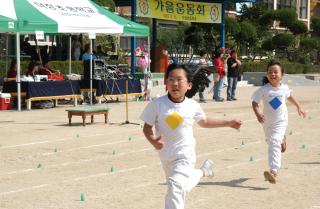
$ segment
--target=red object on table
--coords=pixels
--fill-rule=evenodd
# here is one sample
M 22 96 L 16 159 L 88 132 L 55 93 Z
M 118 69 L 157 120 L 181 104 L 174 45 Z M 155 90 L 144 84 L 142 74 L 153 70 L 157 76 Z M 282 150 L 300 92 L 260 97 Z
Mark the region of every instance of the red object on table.
M 64 75 L 60 74 L 50 74 L 52 75 L 48 75 L 48 80 L 64 80 Z

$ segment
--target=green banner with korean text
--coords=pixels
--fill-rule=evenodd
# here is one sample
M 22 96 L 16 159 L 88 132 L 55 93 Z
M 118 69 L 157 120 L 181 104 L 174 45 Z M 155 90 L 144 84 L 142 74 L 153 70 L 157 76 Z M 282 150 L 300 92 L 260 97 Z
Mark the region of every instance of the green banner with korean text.
M 136 0 L 137 15 L 143 17 L 147 17 L 159 19 L 163 19 L 177 21 L 199 22 L 208 23 L 221 23 L 221 4 L 217 3 L 209 3 L 195 2 L 176 0 Z

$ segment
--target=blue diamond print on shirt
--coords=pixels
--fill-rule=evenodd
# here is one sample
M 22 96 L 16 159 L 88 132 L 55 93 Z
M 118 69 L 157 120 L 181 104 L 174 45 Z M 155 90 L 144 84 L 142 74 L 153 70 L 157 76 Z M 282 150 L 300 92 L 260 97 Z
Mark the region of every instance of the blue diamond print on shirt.
M 276 110 L 280 105 L 281 107 L 282 102 L 276 97 L 269 102 L 269 103 L 274 110 Z

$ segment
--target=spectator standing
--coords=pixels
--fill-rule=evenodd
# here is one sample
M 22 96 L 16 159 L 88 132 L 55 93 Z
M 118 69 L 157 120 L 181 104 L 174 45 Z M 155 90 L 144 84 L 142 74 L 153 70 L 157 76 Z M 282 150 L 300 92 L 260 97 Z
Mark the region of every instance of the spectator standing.
M 74 60 L 78 60 L 80 59 L 81 51 L 81 44 L 78 37 L 77 37 L 74 42 L 73 45 L 73 56 Z
M 241 66 L 241 62 L 242 61 L 238 60 L 238 55 L 236 50 L 232 50 L 230 55 L 232 56 L 227 60 L 228 71 L 227 76 L 228 83 L 227 92 L 227 101 L 230 101 L 237 100 L 235 96 L 236 86 L 237 88 L 237 83 L 239 75 L 239 67 Z
M 223 102 L 224 100 L 225 99 L 221 97 L 221 92 L 224 82 L 225 71 L 224 62 L 230 57 L 226 57 L 225 61 L 223 57 L 224 53 L 224 48 L 219 48 L 215 53 L 213 61 L 213 65 L 215 66 L 216 70 L 214 74 L 214 91 L 213 100 L 217 101 L 218 102 Z
M 8 72 L 7 73 L 7 78 L 16 78 L 17 74 L 17 64 L 16 59 L 13 59 L 10 64 L 10 67 Z
M 207 63 L 206 57 L 207 59 L 207 52 L 205 50 L 201 50 L 199 56 L 200 54 L 199 65 L 205 66 L 209 65 Z M 201 85 L 199 88 L 199 101 L 204 103 L 206 102 L 205 99 L 204 95 L 205 87 L 206 87 L 205 85 Z

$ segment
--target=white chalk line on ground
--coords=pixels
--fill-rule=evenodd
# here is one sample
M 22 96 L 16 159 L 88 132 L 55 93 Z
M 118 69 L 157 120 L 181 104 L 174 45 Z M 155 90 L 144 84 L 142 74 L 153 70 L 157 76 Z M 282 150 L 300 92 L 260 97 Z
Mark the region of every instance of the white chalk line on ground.
M 83 135 L 81 135 L 81 138 L 80 138 L 75 135 L 76 136 L 71 136 L 64 138 L 54 140 L 50 141 L 49 140 L 41 141 L 32 142 L 23 144 L 12 145 L 8 146 L 0 146 L 0 149 L 16 148 L 19 147 L 30 146 L 35 145 L 48 143 L 52 143 L 64 141 L 71 141 L 80 139 L 93 137 L 98 136 L 114 136 L 114 134 L 108 133 L 98 133 L 100 134 Z
M 230 169 L 244 165 L 246 165 L 259 162 L 260 161 L 266 161 L 265 159 L 257 158 L 258 159 L 254 159 L 254 161 L 250 161 L 242 162 L 234 164 L 218 169 L 213 169 L 216 171 L 222 171 L 226 169 Z M 149 182 L 151 183 L 147 183 L 137 184 L 130 188 L 127 188 L 126 191 L 129 191 L 135 189 L 139 189 L 151 186 L 155 186 L 159 184 L 160 183 Z M 109 195 L 97 195 L 93 196 L 90 196 L 90 199 L 97 199 L 106 197 Z M 260 184 L 256 184 L 255 187 L 259 187 L 264 186 L 267 184 L 264 182 Z M 146 167 L 153 166 L 161 166 L 161 163 L 156 163 L 158 164 L 152 164 Z M 315 170 L 320 168 L 320 166 L 316 167 L 311 170 Z M 295 153 L 298 151 L 289 151 L 291 152 L 286 152 L 289 153 Z M 320 144 L 319 145 L 311 146 L 310 146 L 311 148 L 319 146 Z M 197 158 L 200 158 L 202 156 L 197 156 Z M 217 151 L 220 152 L 220 151 L 221 150 Z
M 67 166 L 84 163 L 89 162 L 106 158 L 110 157 L 110 155 L 105 155 L 103 156 L 97 157 L 89 159 L 84 159 L 76 161 L 66 162 L 58 164 L 48 165 L 44 165 L 45 168 L 50 168 Z M 134 154 L 142 152 L 154 150 L 153 148 L 143 148 L 143 149 L 132 151 L 120 153 L 117 153 L 116 156 L 122 156 L 127 155 Z M 25 169 L 17 171 L 12 171 L 8 173 L 2 174 L 0 174 L 1 175 L 6 175 L 19 174 L 27 172 L 37 171 L 40 169 L 38 168 L 32 168 L 28 169 Z
M 69 182 L 74 180 L 83 179 L 81 180 L 88 178 L 104 176 L 107 174 L 105 173 L 98 173 L 100 174 L 95 174 L 83 177 L 80 177 L 69 180 L 65 180 L 62 182 Z M 227 150 L 231 150 L 231 148 L 228 148 L 226 149 L 219 150 L 212 152 L 211 153 L 211 154 L 218 153 L 220 153 Z M 153 166 L 158 166 L 162 164 L 160 163 L 154 164 L 155 163 L 148 165 L 149 166 L 143 165 L 143 168 Z M 10 191 L 9 192 L 8 194 L 15 193 L 23 191 L 23 189 L 18 189 L 20 190 Z M 35 171 L 38 169 L 26 169 L 21 171 L 20 172 L 20 173 L 23 172 L 31 171 Z M 6 174 L 15 174 L 19 173 L 19 171 L 15 171 L 11 172 Z M 37 189 L 33 187 L 35 186 L 31 187 L 27 187 L 26 190 L 35 189 Z M 69 165 L 66 163 L 61 163 L 63 164 L 59 164 L 59 166 L 64 166 Z M 135 167 L 130 169 L 137 170 L 136 168 L 140 168 L 142 166 L 138 166 L 140 167 Z M 120 173 L 124 171 L 120 170 L 114 173 Z M 90 159 L 85 159 L 87 160 L 82 160 L 82 162 L 88 162 L 86 161 Z M 0 196 L 4 194 L 7 194 L 7 192 L 3 193 L 0 193 Z M 54 167 L 52 166 L 45 166 L 48 167 Z M 207 156 L 210 153 L 206 153 Z M 77 163 L 82 163 L 80 162 L 74 162 Z M 233 150 L 234 148 L 234 147 L 232 148 Z M 47 184 L 48 186 L 50 185 L 48 184 Z M 53 165 L 56 166 L 58 165 Z M 199 157 L 201 157 L 200 155 Z
M 95 145 L 93 145 L 82 147 L 74 148 L 67 150 L 56 152 L 43 153 L 42 155 L 50 155 L 59 153 L 64 152 L 90 148 L 95 147 L 110 145 L 122 143 L 126 143 L 128 141 L 126 140 L 122 140 L 124 141 L 113 142 Z M 64 162 L 66 163 L 52 165 L 46 166 L 46 168 L 57 167 L 66 166 L 74 164 L 79 164 L 84 162 L 88 162 L 105 158 L 108 156 L 104 156 L 102 157 L 98 157 L 90 159 L 85 159 L 78 161 L 74 162 Z M 117 154 L 118 156 L 127 155 L 135 153 L 138 153 L 146 151 L 155 150 L 152 148 L 144 148 L 142 149 L 137 151 L 133 151 L 120 153 Z M 36 171 L 39 169 L 30 168 L 29 169 L 25 169 L 18 171 L 12 171 L 8 173 L 4 174 L 0 174 L 1 175 L 7 175 L 16 174 L 34 171 Z M 232 148 L 228 148 L 215 151 L 215 153 L 220 153 L 226 151 L 237 149 L 240 147 L 230 147 Z M 198 157 L 202 157 L 211 155 L 212 153 L 213 152 L 209 152 L 207 153 L 199 154 Z M 256 141 L 247 143 L 248 144 L 257 144 L 262 142 L 262 140 L 258 140 L 260 141 Z M 299 135 L 303 133 L 297 132 L 295 132 L 294 135 Z
M 19 192 L 23 192 L 23 191 L 35 189 L 45 187 L 50 185 L 48 184 L 41 184 L 43 185 L 29 187 L 20 189 L 19 190 L 11 191 L 0 193 L 0 195 L 10 194 Z M 149 167 L 145 165 L 137 167 L 128 169 L 121 170 L 116 173 L 120 173 L 127 172 L 144 168 Z M 19 146 L 28 146 L 39 143 L 44 143 L 53 142 L 55 141 L 45 141 L 41 142 L 38 142 L 20 145 L 1 147 L 2 148 L 8 148 Z M 239 163 L 232 165 L 227 166 L 226 169 L 231 168 L 239 166 L 248 164 L 248 162 L 241 162 L 243 163 Z M 21 171 L 14 171 L 6 174 L 15 174 L 21 172 L 26 172 L 35 170 L 37 169 L 25 169 Z M 234 148 L 229 148 L 212 152 L 212 154 L 217 153 L 224 152 L 222 151 L 232 150 L 240 147 L 232 147 Z M 80 179 L 84 179 L 89 178 L 102 176 L 102 174 L 95 174 L 85 177 L 79 177 L 81 178 Z M 197 156 L 200 157 L 211 155 L 208 153 L 204 153 L 204 154 Z M 52 167 L 56 166 L 67 165 L 69 164 L 67 163 L 62 163 L 64 164 L 56 165 L 52 165 Z M 69 138 L 65 138 L 67 139 L 63 139 L 55 140 L 56 141 L 62 141 L 71 139 Z M 85 159 L 81 161 L 86 162 L 90 161 L 90 159 Z M 254 141 L 256 142 L 252 142 L 252 144 L 257 143 L 261 143 L 261 141 Z M 256 119 L 251 119 L 249 120 L 245 120 L 248 121 L 256 121 Z M 255 159 L 256 163 L 262 159 Z M 145 149 L 142 151 L 150 150 L 152 149 Z M 97 135 L 106 135 L 104 134 L 94 134 Z M 64 181 L 62 182 L 68 182 L 71 180 L 67 181 L 68 180 Z M 102 146 L 100 145 L 92 145 L 95 146 Z M 153 167 L 156 164 L 152 164 Z M 77 178 L 73 180 L 75 180 L 79 179 L 79 178 Z M 137 187 L 140 188 L 139 184 Z M 311 146 L 309 147 L 313 147 L 315 146 Z M 103 173 L 104 175 L 107 173 Z M 94 160 L 95 159 L 91 159 L 92 160 Z M 160 163 L 157 164 L 160 165 Z M 296 132 L 295 135 L 297 134 Z M 75 162 L 70 162 L 73 163 Z
M 120 140 L 122 141 L 117 141 L 111 142 L 100 144 L 96 144 L 87 146 L 72 148 L 64 150 L 61 150 L 56 152 L 52 152 L 42 153 L 41 155 L 45 156 L 57 154 L 57 153 L 68 152 L 84 149 L 88 149 L 96 147 L 112 145 L 124 143 L 126 143 L 129 141 L 127 140 Z
M 123 169 L 116 172 L 92 174 L 88 176 L 85 176 L 61 181 L 64 183 L 70 183 L 68 182 L 83 180 L 91 178 L 95 178 L 104 176 L 109 175 L 113 175 L 118 173 L 122 173 L 139 170 L 154 166 L 159 166 L 162 164 L 160 163 L 153 163 L 149 165 L 144 165 L 127 169 Z M 50 186 L 55 185 L 53 184 L 43 184 L 41 185 L 33 186 L 19 189 L 0 193 L 0 196 L 22 192 L 29 190 L 32 190 Z M 264 161 L 265 160 L 259 158 L 252 161 L 238 163 L 224 167 L 225 168 L 216 169 L 216 171 L 227 169 L 230 169 L 244 165 L 251 164 L 254 162 Z M 132 188 L 140 188 L 152 185 L 156 185 L 155 183 L 151 184 L 145 183 L 142 185 L 137 185 Z M 289 153 L 295 153 L 302 150 L 301 148 L 301 150 L 286 152 Z M 309 148 L 311 148 L 318 147 L 320 144 L 317 144 L 319 145 L 309 146 Z M 221 152 L 221 150 L 216 151 L 212 152 L 212 154 Z M 320 168 L 320 166 L 316 168 L 313 170 Z M 203 156 L 201 156 L 196 157 L 199 158 Z M 59 183 L 55 184 L 56 185 Z
M 43 188 L 49 186 L 48 184 L 43 184 L 41 185 L 33 186 L 20 189 L 16 190 L 9 191 L 7 192 L 0 193 L 0 195 L 6 195 L 16 193 L 22 192 L 35 189 Z
M 101 159 L 108 157 L 110 156 L 108 155 L 106 156 L 99 157 L 88 159 L 83 159 L 78 161 L 66 162 L 58 164 L 51 165 L 45 166 L 46 168 L 57 167 L 67 166 L 73 164 L 79 164 L 84 162 L 88 162 Z M 217 151 L 200 154 L 199 153 L 198 157 L 202 157 L 206 156 L 211 155 L 214 153 L 219 153 L 227 151 L 242 148 L 240 147 L 230 147 L 232 148 L 228 148 L 217 150 Z M 136 151 L 137 150 L 133 151 L 126 152 L 115 154 L 118 156 L 126 155 L 131 154 L 154 150 L 154 148 L 143 148 L 143 149 Z M 38 169 L 32 168 L 28 168 L 30 169 L 25 169 L 17 171 L 12 171 L 8 173 L 2 174 L 0 174 L 1 175 L 7 175 L 23 173 L 28 172 L 40 170 L 37 168 Z M 251 142 L 245 143 L 248 145 L 261 143 L 262 141 L 260 140 L 258 141 Z M 126 142 L 128 141 L 123 141 Z
M 108 175 L 115 175 L 117 173 L 122 173 L 134 171 L 142 169 L 149 167 L 148 165 L 143 165 L 141 166 L 135 167 L 127 169 L 123 169 L 116 172 L 112 172 L 106 173 L 106 172 L 95 174 L 90 175 L 88 176 L 80 177 L 68 180 L 65 180 L 61 182 L 68 183 L 71 181 L 76 181 L 85 180 L 90 178 L 94 178 Z
M 0 149 L 17 148 L 17 147 L 30 146 L 39 144 L 52 143 L 64 141 L 70 141 L 74 140 L 76 136 L 71 136 L 69 137 L 63 138 L 55 140 L 49 141 L 48 140 L 42 141 L 33 142 L 22 144 L 13 145 L 7 146 L 0 146 Z M 98 136 L 109 135 L 109 133 L 98 133 L 100 134 L 96 134 L 81 136 L 81 138 Z M 255 118 L 253 119 L 244 120 L 243 122 L 247 122 L 258 121 Z M 320 110 L 316 109 L 311 109 L 313 110 L 308 110 L 307 113 L 312 112 L 319 112 Z M 290 112 L 289 114 L 296 114 L 298 113 L 294 113 Z M 237 115 L 235 114 L 230 114 L 233 115 Z M 202 129 L 201 126 L 200 129 Z M 112 135 L 111 133 L 110 136 Z

